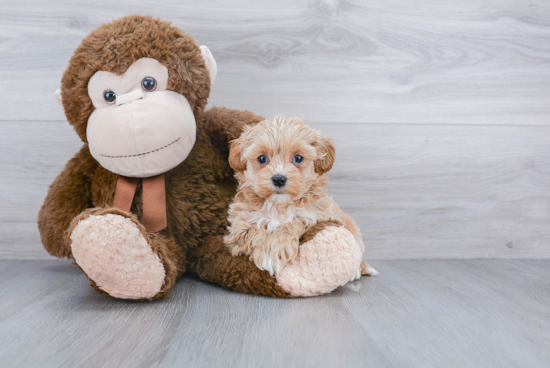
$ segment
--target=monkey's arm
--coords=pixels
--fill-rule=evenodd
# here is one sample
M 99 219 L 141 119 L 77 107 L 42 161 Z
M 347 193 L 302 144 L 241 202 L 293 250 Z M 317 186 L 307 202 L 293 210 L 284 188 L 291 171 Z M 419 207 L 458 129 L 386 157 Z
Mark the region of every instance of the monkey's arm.
M 223 241 L 222 236 L 208 237 L 204 245 L 190 250 L 188 257 L 189 270 L 203 280 L 218 284 L 229 289 L 245 293 L 266 295 L 281 298 L 289 298 L 292 296 L 283 290 L 275 277 L 270 275 L 267 271 L 260 270 L 246 255 L 232 256 L 229 249 Z
M 84 145 L 81 149 L 67 164 L 64 169 L 49 187 L 50 188 L 38 216 L 38 225 L 42 241 L 45 248 L 51 255 L 62 258 L 69 257 L 71 253 L 70 248 L 64 241 L 64 234 L 74 217 L 86 209 L 92 207 L 91 198 L 91 187 L 92 177 L 97 167 L 97 163 L 91 156 L 87 145 Z
M 244 125 L 257 123 L 265 119 L 248 111 L 234 110 L 225 108 L 214 107 L 204 113 L 205 124 L 205 128 L 209 133 L 212 139 L 215 143 L 217 147 L 221 147 L 229 153 L 228 143 L 240 136 Z
M 327 293 L 348 282 L 350 278 L 347 274 L 355 273 L 355 269 L 350 270 L 350 257 L 341 258 L 342 247 L 334 247 L 335 242 L 342 233 L 341 231 L 335 234 L 334 228 L 343 227 L 339 221 L 329 221 L 320 222 L 308 228 L 299 239 L 302 244 L 311 240 L 315 243 L 307 249 L 306 259 L 293 266 L 285 266 L 291 268 L 281 279 L 261 270 L 251 261 L 247 255 L 232 256 L 221 235 L 208 238 L 203 246 L 191 249 L 188 256 L 189 270 L 203 280 L 219 284 L 229 289 L 246 293 L 266 295 L 281 298 L 318 295 Z M 316 234 L 324 233 L 322 237 L 316 240 Z

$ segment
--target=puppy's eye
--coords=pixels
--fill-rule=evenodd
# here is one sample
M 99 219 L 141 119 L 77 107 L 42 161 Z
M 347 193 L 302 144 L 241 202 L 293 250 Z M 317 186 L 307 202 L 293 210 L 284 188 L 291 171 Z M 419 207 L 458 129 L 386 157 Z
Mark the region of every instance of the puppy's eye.
M 295 155 L 293 159 L 293 162 L 297 164 L 301 164 L 303 162 L 304 158 L 300 155 Z
M 267 163 L 268 161 L 267 157 L 264 155 L 262 155 L 258 157 L 258 160 L 257 158 L 259 164 L 263 165 Z
M 142 81 L 142 87 L 145 91 L 149 91 L 150 92 L 155 90 L 157 85 L 156 81 L 154 78 L 150 77 L 145 77 Z
M 112 91 L 110 90 L 106 90 L 104 93 L 104 98 L 107 103 L 112 104 L 115 102 L 116 98 L 116 94 Z

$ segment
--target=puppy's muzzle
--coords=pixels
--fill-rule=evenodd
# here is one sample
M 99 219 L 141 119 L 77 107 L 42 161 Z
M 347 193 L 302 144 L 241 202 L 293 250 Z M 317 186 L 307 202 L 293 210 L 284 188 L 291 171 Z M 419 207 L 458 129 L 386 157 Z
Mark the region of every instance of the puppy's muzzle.
M 272 177 L 272 181 L 275 186 L 280 188 L 285 186 L 287 181 L 287 177 L 282 175 L 276 175 Z

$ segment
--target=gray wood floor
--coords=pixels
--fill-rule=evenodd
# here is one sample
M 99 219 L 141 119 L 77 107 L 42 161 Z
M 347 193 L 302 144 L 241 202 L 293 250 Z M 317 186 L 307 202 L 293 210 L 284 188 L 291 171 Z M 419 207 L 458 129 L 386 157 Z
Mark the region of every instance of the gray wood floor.
M 179 281 L 169 299 L 150 303 L 120 301 L 96 293 L 78 269 L 67 261 L 0 261 L 0 367 L 218 367 L 550 367 L 550 260 L 378 260 L 374 265 L 381 273 L 380 277 L 362 279 L 339 289 L 328 296 L 295 300 L 281 300 L 235 293 L 187 277 Z

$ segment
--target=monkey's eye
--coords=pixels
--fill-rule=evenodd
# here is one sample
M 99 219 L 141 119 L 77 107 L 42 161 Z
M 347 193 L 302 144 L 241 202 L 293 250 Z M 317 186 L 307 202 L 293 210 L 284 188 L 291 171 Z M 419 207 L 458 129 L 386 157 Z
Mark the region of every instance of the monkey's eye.
M 301 164 L 303 162 L 304 158 L 300 155 L 295 155 L 293 159 L 293 162 L 297 164 Z
M 267 163 L 268 161 L 267 157 L 264 155 L 260 155 L 262 156 L 259 156 L 257 160 L 258 160 L 259 164 L 263 165 Z
M 154 78 L 150 77 L 145 77 L 142 81 L 142 83 L 141 84 L 143 89 L 150 92 L 155 90 L 157 86 L 156 80 Z
M 104 93 L 104 98 L 107 103 L 112 104 L 115 102 L 116 98 L 116 94 L 112 91 L 110 90 L 106 90 Z

